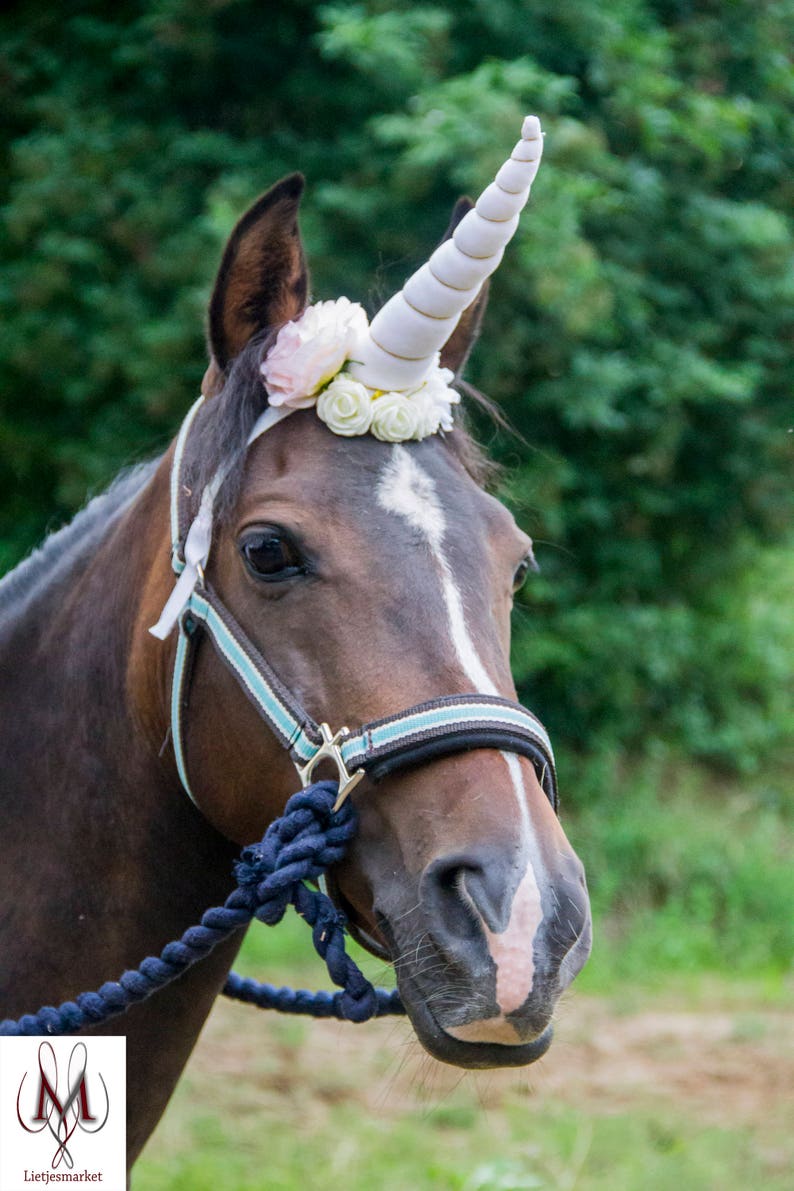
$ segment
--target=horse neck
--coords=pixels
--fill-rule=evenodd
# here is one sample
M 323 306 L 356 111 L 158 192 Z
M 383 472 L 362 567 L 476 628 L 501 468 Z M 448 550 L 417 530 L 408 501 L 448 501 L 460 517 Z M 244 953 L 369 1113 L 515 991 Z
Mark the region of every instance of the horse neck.
M 58 562 L 53 584 L 41 586 L 0 640 L 0 665 L 5 676 L 0 697 L 0 736 L 5 736 L 8 781 L 0 793 L 6 823 L 15 822 L 21 851 L 34 826 L 38 853 L 45 847 L 49 866 L 63 867 L 73 887 L 101 872 L 105 891 L 117 881 L 129 890 L 134 855 L 149 898 L 174 867 L 201 880 L 196 854 L 213 870 L 212 859 L 223 867 L 224 888 L 228 884 L 231 849 L 199 816 L 179 786 L 170 748 L 163 750 L 168 728 L 168 684 L 173 647 L 155 643 L 144 631 L 150 615 L 145 605 L 167 593 L 173 580 L 168 563 L 168 459 L 130 505 L 110 520 L 98 540 L 74 549 L 74 558 Z M 75 872 L 75 854 L 86 862 Z
M 4 857 L 0 869 L 0 903 L 11 920 L 10 937 L 19 939 L 16 957 L 5 950 L 0 989 L 3 1012 L 30 1011 L 111 979 L 176 936 L 229 891 L 233 848 L 202 819 L 178 785 L 170 748 L 159 756 L 168 728 L 162 712 L 152 709 L 148 724 L 135 704 L 130 659 L 139 648 L 141 603 L 154 581 L 166 593 L 172 581 L 168 564 L 167 459 L 134 501 L 89 542 L 75 544 L 72 558 L 59 560 L 51 583 L 38 583 L 32 597 L 21 599 L 18 617 L 8 608 L 0 635 L 0 666 L 4 675 L 0 700 L 0 737 L 5 771 L 0 796 Z M 167 706 L 167 674 L 173 647 L 152 650 L 146 679 L 162 707 Z M 30 939 L 50 939 L 56 926 L 62 960 L 30 964 Z

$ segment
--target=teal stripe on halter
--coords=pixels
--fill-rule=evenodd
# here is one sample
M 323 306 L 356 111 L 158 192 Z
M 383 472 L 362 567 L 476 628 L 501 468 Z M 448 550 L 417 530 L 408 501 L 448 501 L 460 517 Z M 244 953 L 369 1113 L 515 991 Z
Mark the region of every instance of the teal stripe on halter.
M 511 725 L 530 732 L 543 746 L 553 761 L 553 751 L 548 735 L 537 720 L 530 713 L 503 704 L 493 705 L 487 702 L 479 703 L 473 700 L 464 704 L 450 704 L 410 714 L 383 725 L 369 727 L 366 732 L 350 737 L 342 743 L 341 751 L 346 763 L 365 752 L 373 751 L 395 744 L 419 734 L 451 724 L 463 727 L 467 724 L 483 723 L 502 726 Z
M 194 591 L 188 604 L 189 611 L 205 625 L 242 684 L 277 731 L 288 744 L 291 750 L 304 764 L 314 756 L 319 747 L 306 736 L 301 724 L 285 706 L 235 638 L 213 607 L 198 591 Z
M 171 710 L 173 744 L 178 773 L 184 789 L 195 805 L 195 799 L 188 780 L 186 762 L 183 750 L 183 737 L 181 717 L 185 668 L 189 645 L 187 636 L 180 627 L 178 638 L 172 685 Z

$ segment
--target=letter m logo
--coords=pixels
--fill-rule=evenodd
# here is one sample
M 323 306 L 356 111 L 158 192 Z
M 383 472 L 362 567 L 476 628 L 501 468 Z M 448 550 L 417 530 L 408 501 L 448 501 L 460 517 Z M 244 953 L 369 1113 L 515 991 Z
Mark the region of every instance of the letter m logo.
M 65 1107 L 61 1104 L 46 1075 L 41 1071 L 37 1113 L 33 1120 L 38 1121 L 46 1121 L 49 1117 L 45 1111 L 46 1101 L 48 1097 L 62 1121 L 65 1112 L 74 1100 L 79 1096 L 78 1118 L 88 1122 L 97 1120 L 89 1111 L 85 1074 L 81 1080 L 78 1089 L 74 1090 Z

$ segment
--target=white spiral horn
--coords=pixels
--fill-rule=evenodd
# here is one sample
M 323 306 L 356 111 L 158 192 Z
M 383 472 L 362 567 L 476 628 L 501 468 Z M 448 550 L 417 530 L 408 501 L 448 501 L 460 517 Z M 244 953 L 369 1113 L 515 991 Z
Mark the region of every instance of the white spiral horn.
M 523 122 L 521 137 L 511 155 L 448 240 L 441 244 L 431 257 L 381 309 L 371 323 L 368 334 L 357 346 L 346 370 L 370 389 L 407 391 L 420 385 L 434 364 L 436 353 L 443 347 L 454 330 L 463 311 L 473 302 L 485 280 L 495 271 L 518 224 L 519 214 L 525 205 L 541 159 L 543 140 L 539 119 L 531 114 Z

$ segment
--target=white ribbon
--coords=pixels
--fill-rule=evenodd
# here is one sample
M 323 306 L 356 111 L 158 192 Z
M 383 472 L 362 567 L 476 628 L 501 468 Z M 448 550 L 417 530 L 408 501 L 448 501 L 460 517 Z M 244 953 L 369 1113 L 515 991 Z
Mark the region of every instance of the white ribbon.
M 214 495 L 217 488 L 214 480 L 203 492 L 198 514 L 190 526 L 185 542 L 184 553 L 184 567 L 157 623 L 148 630 L 156 638 L 163 640 L 170 633 L 190 598 L 207 562 L 211 545 Z
M 295 412 L 293 407 L 286 405 L 279 406 L 268 406 L 255 422 L 247 439 L 247 445 L 251 445 L 255 440 L 286 417 Z
M 222 468 L 203 492 L 198 513 L 187 533 L 184 549 L 184 566 L 156 624 L 149 629 L 150 634 L 163 641 L 171 632 L 188 603 L 207 564 L 211 547 L 213 522 L 213 508 L 216 495 L 227 474 L 227 468 Z M 269 429 L 294 411 L 291 406 L 268 407 L 255 423 L 247 439 L 248 446 Z M 178 526 L 178 511 L 175 507 L 174 491 L 178 485 L 178 474 L 182 451 L 178 449 L 172 472 L 172 518 Z M 184 446 L 189 421 L 184 434 L 180 433 L 180 447 Z M 191 421 L 198 406 L 198 402 L 188 416 Z

